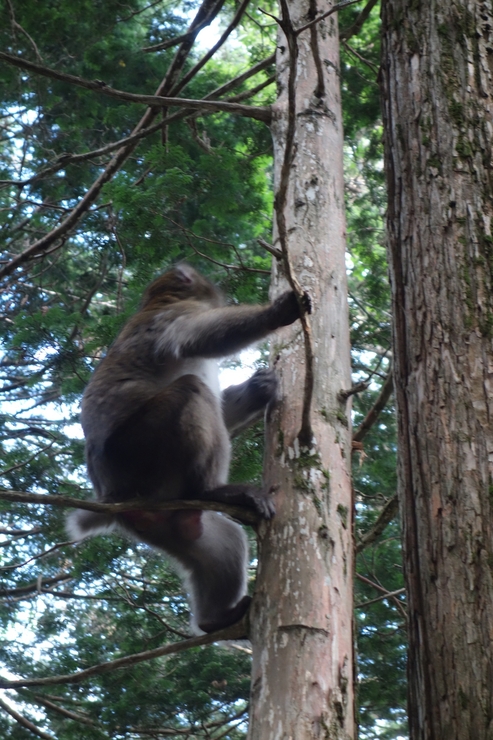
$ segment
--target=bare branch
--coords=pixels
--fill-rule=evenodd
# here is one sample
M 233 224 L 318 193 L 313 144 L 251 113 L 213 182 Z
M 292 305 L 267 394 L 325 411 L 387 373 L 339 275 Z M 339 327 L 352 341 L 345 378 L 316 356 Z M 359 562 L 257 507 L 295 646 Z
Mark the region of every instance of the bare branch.
M 390 598 L 397 607 L 405 619 L 407 619 L 406 611 L 403 605 L 400 600 L 396 598 L 394 592 L 389 591 L 383 587 L 367 578 L 356 572 L 355 575 L 356 578 L 366 584 L 369 585 L 378 591 L 384 594 L 384 598 Z
M 346 0 L 335 5 L 322 15 L 317 17 L 308 23 L 294 31 L 296 35 L 298 35 L 335 13 L 344 8 L 360 2 L 360 0 Z
M 123 503 L 111 504 L 72 498 L 67 496 L 40 494 L 33 494 L 15 491 L 0 490 L 0 499 L 17 503 L 43 505 L 52 505 L 64 508 L 78 508 L 90 511 L 117 515 L 129 511 L 162 511 L 185 510 L 207 510 L 223 512 L 246 523 L 254 524 L 259 522 L 259 515 L 252 509 L 210 501 L 203 501 L 181 500 L 157 502 L 153 501 L 144 501 L 140 499 Z
M 46 67 L 0 51 L 0 58 L 12 65 L 49 78 L 55 79 L 103 94 L 118 99 L 147 105 L 153 108 L 179 107 L 194 110 L 202 110 L 206 112 L 230 112 L 259 120 L 269 125 L 271 120 L 271 108 L 242 105 L 225 101 L 200 100 L 154 95 L 145 95 L 130 93 L 112 88 L 102 81 L 98 80 L 91 81 Z
M 402 588 L 397 590 L 387 593 L 373 599 L 356 604 L 354 606 L 355 609 L 364 608 L 371 604 L 376 603 L 387 598 L 396 596 L 405 593 L 406 589 Z
M 238 25 L 250 1 L 251 0 L 243 0 L 231 22 L 225 30 L 219 39 L 207 53 L 203 57 L 175 86 L 171 93 L 175 95 L 180 91 L 185 88 L 188 84 L 205 65 L 225 42 L 232 32 Z
M 362 56 L 357 50 L 350 46 L 347 42 L 343 41 L 342 43 L 345 48 L 358 59 L 370 69 L 375 76 L 377 76 L 379 71 L 377 67 L 371 62 Z M 375 81 L 371 81 L 376 85 L 379 84 Z
M 0 590 L 0 596 L 5 596 L 12 597 L 22 595 L 26 595 L 31 593 L 40 592 L 42 588 L 54 585 L 61 582 L 65 582 L 72 579 L 72 576 L 68 573 L 62 573 L 51 578 L 41 578 L 29 584 L 12 589 L 2 588 Z
M 370 381 L 362 381 L 353 385 L 352 385 L 350 389 L 343 390 L 339 391 L 338 396 L 339 401 L 342 402 L 346 401 L 350 396 L 354 395 L 363 391 L 367 389 Z
M 283 255 L 281 250 L 271 245 L 263 239 L 257 239 L 257 243 L 265 249 L 270 253 L 278 260 L 282 259 Z
M 233 89 L 251 77 L 275 63 L 275 52 L 273 54 L 226 83 L 205 96 L 205 100 L 221 96 L 227 94 L 232 89 Z
M 349 40 L 352 36 L 357 34 L 361 29 L 364 23 L 367 19 L 370 14 L 372 9 L 377 4 L 378 0 L 370 0 L 360 13 L 353 24 L 346 29 L 343 29 L 340 33 L 340 40 L 345 41 Z
M 0 688 L 6 689 L 33 686 L 40 686 L 66 684 L 78 684 L 95 675 L 101 675 L 146 661 L 181 652 L 191 648 L 206 645 L 225 640 L 231 640 L 244 639 L 249 630 L 247 614 L 242 620 L 231 626 L 213 633 L 194 637 L 175 643 L 170 644 L 154 649 L 134 654 L 108 662 L 96 665 L 73 674 L 40 678 L 11 680 L 0 678 Z M 49 740 L 53 740 L 50 736 Z
M 14 709 L 0 697 L 0 707 L 17 721 L 17 723 L 30 731 L 30 732 L 44 740 L 56 740 L 52 735 L 44 732 L 22 715 Z
M 358 554 L 374 542 L 382 533 L 388 524 L 394 519 L 398 512 L 398 500 L 397 495 L 395 495 L 387 500 L 372 528 L 364 535 L 356 545 L 355 549 Z
M 42 695 L 34 694 L 34 700 L 46 708 L 74 721 L 93 727 L 98 727 L 97 723 L 92 720 L 88 717 L 76 712 L 68 710 L 63 707 L 59 706 Z
M 187 111 L 182 111 L 171 114 L 159 122 L 110 144 L 91 151 L 78 154 L 62 154 L 56 162 L 37 173 L 31 177 L 24 180 L 0 180 L 0 184 L 12 184 L 18 186 L 24 186 L 36 182 L 49 174 L 53 174 L 63 169 L 69 164 L 96 158 L 109 154 L 124 146 L 136 143 L 173 122 L 194 114 Z M 224 95 L 251 77 L 274 63 L 275 59 L 275 53 L 267 58 L 205 96 L 204 100 L 211 100 Z M 235 102 L 252 96 L 268 85 L 275 81 L 275 74 L 255 87 L 231 98 L 228 102 Z
M 192 26 L 190 30 L 184 34 L 148 47 L 142 47 L 142 51 L 147 52 L 154 52 L 168 49 L 183 43 L 194 41 L 198 33 L 210 24 L 217 14 L 224 3 L 220 1 L 217 5 L 213 5 L 206 14 L 203 20 Z
M 374 405 L 353 435 L 353 442 L 360 442 L 366 435 L 377 419 L 381 412 L 385 407 L 393 391 L 393 373 L 390 369 L 383 384 L 379 395 Z

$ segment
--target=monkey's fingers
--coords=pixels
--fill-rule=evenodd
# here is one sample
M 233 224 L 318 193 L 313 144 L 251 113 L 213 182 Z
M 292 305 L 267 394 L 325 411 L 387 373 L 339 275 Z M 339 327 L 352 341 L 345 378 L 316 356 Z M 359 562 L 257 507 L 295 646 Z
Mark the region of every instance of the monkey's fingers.
M 304 291 L 301 301 L 304 311 L 305 314 L 311 314 L 312 312 L 312 301 L 310 296 L 308 292 Z

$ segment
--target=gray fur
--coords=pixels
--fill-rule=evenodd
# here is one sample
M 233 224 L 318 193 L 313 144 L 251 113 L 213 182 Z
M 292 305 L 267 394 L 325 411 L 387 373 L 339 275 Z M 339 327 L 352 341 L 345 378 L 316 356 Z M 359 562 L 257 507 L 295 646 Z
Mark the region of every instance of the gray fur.
M 208 632 L 238 620 L 249 604 L 246 596 L 247 540 L 241 526 L 216 512 L 148 512 L 145 507 L 146 500 L 201 499 L 248 506 L 268 518 L 275 512 L 267 491 L 244 484 L 227 484 L 230 455 L 230 438 L 261 416 L 266 406 L 277 398 L 277 382 L 272 371 L 261 370 L 243 384 L 219 391 L 217 358 L 231 354 L 298 318 L 300 310 L 293 293 L 285 293 L 269 306 L 224 306 L 222 297 L 214 286 L 188 266 L 182 265 L 161 276 L 146 289 L 140 311 L 129 320 L 90 380 L 82 401 L 81 420 L 85 435 L 88 471 L 98 500 L 110 503 L 142 498 L 142 509 L 115 517 L 84 511 L 72 512 L 66 526 L 72 538 L 79 539 L 119 527 L 131 537 L 167 552 L 185 573 L 195 624 Z

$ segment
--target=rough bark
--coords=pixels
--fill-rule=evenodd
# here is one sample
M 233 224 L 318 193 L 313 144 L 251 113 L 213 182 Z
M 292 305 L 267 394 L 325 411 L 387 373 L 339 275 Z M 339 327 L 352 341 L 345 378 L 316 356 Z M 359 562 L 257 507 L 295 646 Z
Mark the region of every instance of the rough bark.
M 276 518 L 260 529 L 259 573 L 252 614 L 253 669 L 250 740 L 268 740 L 354 737 L 352 619 L 352 507 L 349 469 L 351 448 L 350 429 L 350 401 L 338 402 L 338 392 L 351 386 L 345 259 L 345 225 L 343 193 L 342 145 L 337 22 L 333 16 L 299 35 L 299 55 L 297 67 L 294 156 L 290 171 L 285 213 L 288 252 L 295 277 L 312 298 L 311 332 L 315 357 L 311 421 L 314 438 L 309 450 L 299 444 L 305 369 L 305 355 L 302 332 L 298 323 L 278 335 L 271 354 L 281 382 L 282 399 L 267 427 L 266 484 L 278 484 Z M 274 109 L 275 184 L 278 191 L 288 122 L 288 46 L 281 36 L 278 51 L 279 97 Z M 293 24 L 298 28 L 314 18 L 315 4 L 305 0 L 294 0 L 288 4 Z M 276 295 L 288 286 L 281 261 L 273 273 L 272 294 Z M 322 1 L 316 8 L 320 14 L 331 5 Z M 281 246 L 275 231 L 274 245 Z
M 393 296 L 395 379 L 399 432 L 399 493 L 403 526 L 405 572 L 409 601 L 409 714 L 412 740 L 480 740 L 493 737 L 493 528 L 492 493 L 493 428 L 492 423 L 493 324 L 492 158 L 492 70 L 493 22 L 491 1 L 469 0 L 384 0 L 382 67 L 383 110 L 386 133 L 386 167 L 389 190 L 388 228 L 390 270 Z

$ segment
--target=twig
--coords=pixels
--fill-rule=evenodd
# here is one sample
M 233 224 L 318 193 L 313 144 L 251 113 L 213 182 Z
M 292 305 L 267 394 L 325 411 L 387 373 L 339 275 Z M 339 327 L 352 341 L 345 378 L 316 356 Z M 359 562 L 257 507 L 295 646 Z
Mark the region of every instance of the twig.
M 355 49 L 346 42 L 344 40 L 342 43 L 345 48 L 371 70 L 376 77 L 379 71 L 377 67 L 373 63 L 366 59 Z M 377 84 L 374 80 L 373 83 Z
M 346 7 L 348 7 L 361 1 L 359 0 L 346 0 L 343 2 L 341 2 L 335 5 L 322 15 L 317 17 L 308 23 L 294 31 L 296 35 L 300 34 L 304 31 L 310 28 L 316 24 L 324 20 L 331 15 Z
M 244 639 L 249 632 L 247 614 L 242 620 L 231 626 L 209 634 L 193 637 L 176 643 L 170 644 L 154 649 L 130 655 L 104 663 L 96 665 L 84 670 L 72 674 L 39 678 L 12 680 L 0 678 L 0 689 L 6 689 L 22 687 L 68 684 L 78 684 L 95 675 L 101 675 L 146 661 L 181 652 L 191 648 L 226 640 Z
M 28 40 L 32 46 L 37 57 L 42 62 L 42 57 L 36 44 L 30 35 L 17 21 L 15 17 L 14 10 L 12 5 L 11 0 L 7 0 L 12 27 L 20 31 Z
M 407 619 L 407 615 L 402 603 L 396 598 L 393 592 L 389 591 L 383 587 L 367 578 L 356 572 L 355 577 L 359 580 L 374 588 L 384 594 L 384 597 L 391 599 L 401 612 L 406 620 Z
M 338 401 L 342 402 L 346 401 L 349 397 L 358 393 L 362 392 L 368 388 L 369 381 L 362 381 L 355 384 L 349 389 L 339 391 L 338 396 Z
M 173 501 L 154 502 L 143 499 L 133 500 L 123 503 L 111 504 L 72 498 L 67 496 L 42 494 L 33 494 L 15 491 L 0 490 L 0 499 L 17 503 L 30 504 L 52 505 L 64 508 L 77 508 L 102 513 L 117 515 L 129 511 L 140 510 L 151 511 L 196 510 L 207 510 L 223 512 L 246 523 L 254 524 L 259 522 L 259 517 L 253 509 L 210 501 L 177 500 Z
M 278 230 L 278 235 L 283 257 L 283 263 L 286 277 L 299 302 L 302 328 L 304 337 L 305 361 L 305 374 L 301 426 L 298 436 L 299 443 L 306 448 L 311 445 L 313 434 L 310 415 L 314 381 L 314 357 L 311 327 L 303 305 L 305 294 L 294 273 L 289 254 L 288 247 L 286 215 L 287 196 L 290 172 L 295 152 L 294 142 L 296 119 L 296 82 L 298 51 L 297 35 L 292 24 L 286 0 L 280 0 L 282 18 L 277 21 L 286 36 L 289 52 L 288 95 L 288 115 L 284 154 L 281 170 L 278 190 L 275 196 L 274 205 Z
M 382 533 L 390 521 L 394 519 L 398 511 L 398 500 L 397 495 L 395 495 L 387 500 L 373 526 L 360 540 L 356 545 L 355 549 L 357 554 L 361 552 L 376 540 Z
M 393 373 L 390 369 L 383 384 L 379 395 L 374 405 L 353 435 L 353 441 L 360 442 L 366 435 L 375 422 L 387 403 L 393 391 Z
M 406 592 L 406 588 L 402 588 L 397 590 L 387 593 L 373 599 L 356 604 L 354 606 L 355 609 L 364 608 L 371 604 L 376 603 L 387 598 L 399 595 Z

